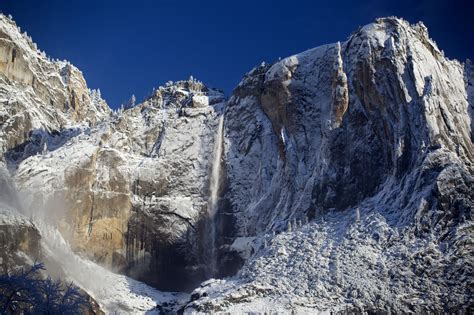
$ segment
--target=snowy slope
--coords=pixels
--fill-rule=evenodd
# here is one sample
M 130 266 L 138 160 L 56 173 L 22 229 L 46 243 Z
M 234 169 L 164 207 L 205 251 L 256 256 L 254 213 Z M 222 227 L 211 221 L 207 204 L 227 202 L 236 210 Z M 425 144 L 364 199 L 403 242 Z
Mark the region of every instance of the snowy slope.
M 195 301 L 188 304 L 188 312 L 215 310 L 234 313 L 255 312 L 276 312 L 306 314 L 355 311 L 393 311 L 405 313 L 435 312 L 441 309 L 450 312 L 461 310 L 465 313 L 473 301 L 469 293 L 473 268 L 472 249 L 468 242 L 474 228 L 472 221 L 463 222 L 455 230 L 452 242 L 440 242 L 435 232 L 419 237 L 413 227 L 399 228 L 393 226 L 376 205 L 370 202 L 361 208 L 359 221 L 355 212 L 333 213 L 323 216 L 307 225 L 294 224 L 292 229 L 275 236 L 268 234 L 261 237 L 252 245 L 259 250 L 247 262 L 237 276 L 226 280 L 209 281 L 193 292 Z
M 37 226 L 41 232 L 43 240 L 42 246 L 44 259 L 47 267 L 55 266 L 61 269 L 62 273 L 66 278 L 82 288 L 94 298 L 105 312 L 117 314 L 161 314 L 157 306 L 167 303 L 171 306 L 182 302 L 187 296 L 186 294 L 161 292 L 151 287 L 123 275 L 114 273 L 105 268 L 98 265 L 89 260 L 74 254 L 59 232 L 54 228 L 38 221 Z

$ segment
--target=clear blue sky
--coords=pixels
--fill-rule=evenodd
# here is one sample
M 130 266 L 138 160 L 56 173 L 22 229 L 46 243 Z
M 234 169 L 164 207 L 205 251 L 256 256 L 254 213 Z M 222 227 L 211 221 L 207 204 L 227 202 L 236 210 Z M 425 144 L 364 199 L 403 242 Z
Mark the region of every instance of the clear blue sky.
M 421 0 L 417 1 L 399 0 L 386 1 L 380 0 L 286 1 L 248 0 L 228 1 L 182 0 L 130 1 L 116 0 L 110 1 L 90 0 L 0 0 L 0 10 L 7 14 L 12 14 L 18 25 L 30 34 L 41 49 L 54 58 L 67 59 L 82 70 L 90 87 L 101 89 L 102 95 L 112 107 L 116 107 L 134 93 L 140 101 L 156 86 L 162 85 L 167 81 L 185 79 L 191 75 L 209 85 L 222 89 L 229 95 L 245 73 L 263 61 L 270 62 L 319 45 L 346 39 L 351 32 L 381 16 L 394 15 L 406 18 L 412 23 L 422 19 L 430 30 L 430 34 L 449 57 L 462 60 L 474 57 L 473 0 Z

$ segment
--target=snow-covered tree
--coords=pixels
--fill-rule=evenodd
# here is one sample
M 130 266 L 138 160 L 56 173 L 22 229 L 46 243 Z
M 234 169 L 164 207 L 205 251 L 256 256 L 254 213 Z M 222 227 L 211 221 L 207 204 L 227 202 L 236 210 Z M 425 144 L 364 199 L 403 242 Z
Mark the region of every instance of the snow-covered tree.
M 130 98 L 123 106 L 125 110 L 128 109 L 133 108 L 136 104 L 136 99 L 135 95 L 132 94 L 132 96 Z
M 42 149 L 42 153 L 43 155 L 47 153 L 48 151 L 47 141 L 44 141 L 43 144 Z
M 37 153 L 39 154 L 43 154 L 43 155 L 47 153 L 48 151 L 47 141 L 47 137 L 46 135 L 42 133 L 43 134 L 39 134 L 39 147 Z
M 88 307 L 89 303 L 86 297 L 72 283 L 64 287 L 60 280 L 54 281 L 49 277 L 45 279 L 41 278 L 40 271 L 45 269 L 43 264 L 39 263 L 35 263 L 28 271 L 23 270 L 17 274 L 6 274 L 0 275 L 0 314 L 79 314 L 84 313 L 84 308 Z

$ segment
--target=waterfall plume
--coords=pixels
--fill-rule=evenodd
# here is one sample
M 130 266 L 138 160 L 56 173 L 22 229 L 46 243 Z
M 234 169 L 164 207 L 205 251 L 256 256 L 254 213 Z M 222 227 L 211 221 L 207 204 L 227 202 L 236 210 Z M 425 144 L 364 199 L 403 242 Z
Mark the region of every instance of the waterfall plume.
M 211 219 L 212 221 L 217 211 L 218 201 L 218 194 L 220 182 L 221 164 L 221 160 L 223 145 L 223 135 L 224 117 L 222 114 L 219 119 L 218 127 L 217 132 L 215 139 L 214 146 L 214 153 L 210 181 L 210 191 L 208 211 L 210 220 Z
M 217 130 L 214 142 L 214 152 L 210 177 L 209 201 L 208 205 L 209 233 L 209 251 L 210 251 L 208 259 L 209 261 L 208 276 L 211 277 L 215 276 L 217 272 L 217 262 L 216 239 L 216 225 L 215 218 L 218 208 L 218 199 L 221 171 L 221 160 L 223 145 L 223 137 L 224 115 L 220 115 Z

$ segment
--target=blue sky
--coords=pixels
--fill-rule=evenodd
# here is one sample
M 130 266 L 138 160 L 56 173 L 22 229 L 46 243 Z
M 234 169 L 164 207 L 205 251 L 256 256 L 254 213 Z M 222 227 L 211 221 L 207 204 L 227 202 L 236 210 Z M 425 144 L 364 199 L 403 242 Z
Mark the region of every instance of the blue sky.
M 430 30 L 430 34 L 449 57 L 459 59 L 474 58 L 474 28 L 471 20 L 474 10 L 474 0 L 422 0 L 418 1 L 400 0 L 385 1 L 367 0 L 299 1 L 295 0 L 281 1 L 254 0 L 224 1 L 186 0 L 126 1 L 52 0 L 48 1 L 0 0 L 0 10 L 7 14 L 12 14 L 18 25 L 30 34 L 41 49 L 54 58 L 67 59 L 82 70 L 90 87 L 101 89 L 102 95 L 112 107 L 117 107 L 134 93 L 140 101 L 156 87 L 167 81 L 185 79 L 191 75 L 209 85 L 222 89 L 229 95 L 245 73 L 263 61 L 270 62 L 319 45 L 346 39 L 351 32 L 381 16 L 394 15 L 402 17 L 412 22 L 423 20 Z

